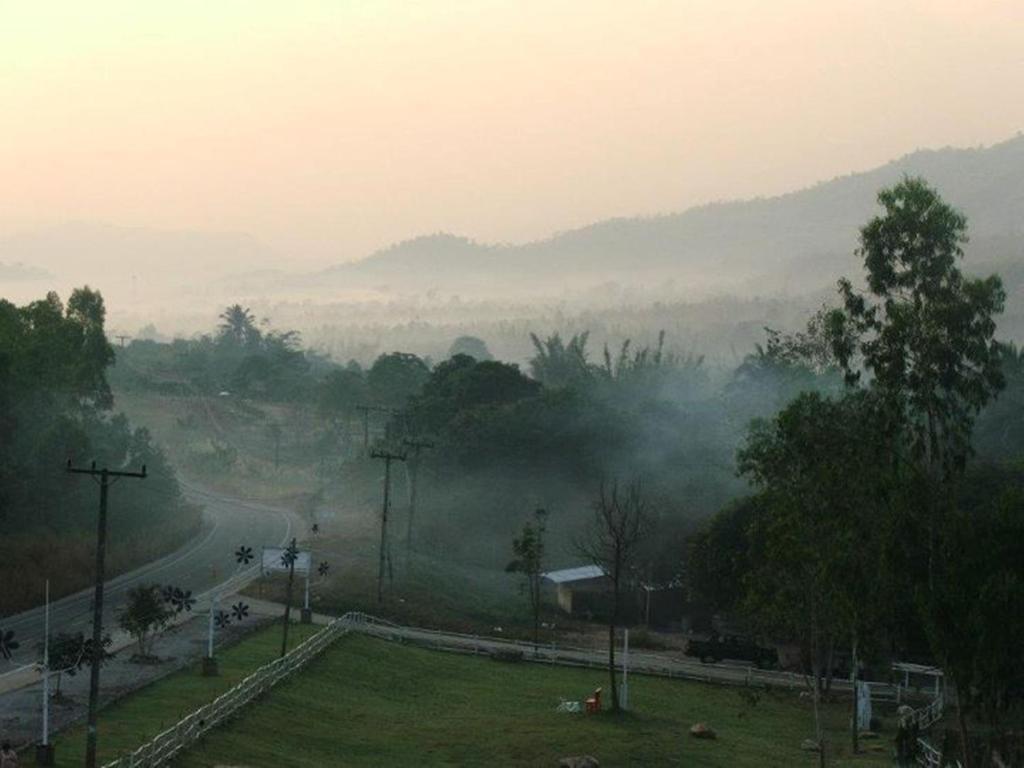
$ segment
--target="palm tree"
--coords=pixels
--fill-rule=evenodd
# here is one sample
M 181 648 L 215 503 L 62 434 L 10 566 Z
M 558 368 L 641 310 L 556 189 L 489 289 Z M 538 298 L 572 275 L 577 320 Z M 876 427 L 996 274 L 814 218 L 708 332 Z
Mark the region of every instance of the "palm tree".
M 241 346 L 252 346 L 258 343 L 262 336 L 256 325 L 255 317 L 249 308 L 245 308 L 237 303 L 226 308 L 219 316 L 222 321 L 219 327 L 218 340 L 225 341 Z

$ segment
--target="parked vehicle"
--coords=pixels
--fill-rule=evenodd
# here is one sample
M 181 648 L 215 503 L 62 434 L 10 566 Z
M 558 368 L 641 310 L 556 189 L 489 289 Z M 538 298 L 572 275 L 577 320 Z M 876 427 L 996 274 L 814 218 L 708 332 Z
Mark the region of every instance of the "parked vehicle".
M 750 662 L 760 668 L 778 666 L 778 654 L 775 649 L 761 646 L 749 639 L 733 635 L 727 636 L 714 634 L 706 640 L 690 639 L 687 644 L 686 655 L 697 658 L 704 663 L 715 663 L 726 659 Z

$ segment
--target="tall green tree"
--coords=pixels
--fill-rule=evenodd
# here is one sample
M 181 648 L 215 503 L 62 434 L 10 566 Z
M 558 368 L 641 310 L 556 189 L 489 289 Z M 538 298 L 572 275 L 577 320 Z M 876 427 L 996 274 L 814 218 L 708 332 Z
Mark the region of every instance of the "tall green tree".
M 528 594 L 533 622 L 533 640 L 535 651 L 539 643 L 540 614 L 542 603 L 542 583 L 544 562 L 546 522 L 547 514 L 546 510 L 539 508 L 534 512 L 532 520 L 526 522 L 519 536 L 514 539 L 512 546 L 515 559 L 506 567 L 507 572 L 521 573 L 525 580 L 524 589 Z
M 750 567 L 745 587 L 747 610 L 767 632 L 801 642 L 811 663 L 816 738 L 823 766 L 826 750 L 820 717 L 820 695 L 831 669 L 832 649 L 849 638 L 854 650 L 881 610 L 882 567 L 880 534 L 885 528 L 885 511 L 878 500 L 885 498 L 889 450 L 883 415 L 870 393 L 854 391 L 834 400 L 813 392 L 801 395 L 770 421 L 755 422 L 739 455 L 739 469 L 758 487 L 761 503 L 748 526 Z
M 891 188 L 882 190 L 877 198 L 885 211 L 861 229 L 860 240 L 866 271 L 867 292 L 858 291 L 845 277 L 839 284 L 844 306 L 830 317 L 835 353 L 851 383 L 860 381 L 864 372 L 869 374 L 871 386 L 886 397 L 892 413 L 909 437 L 912 458 L 937 486 L 962 470 L 970 451 L 970 435 L 976 413 L 1003 387 L 999 346 L 994 338 L 997 315 L 1002 311 L 1006 295 L 999 277 L 975 278 L 964 276 L 958 266 L 966 241 L 967 217 L 949 205 L 921 178 L 908 178 Z
M 942 540 L 950 531 L 945 519 L 953 513 L 954 488 L 972 452 L 972 430 L 979 411 L 1003 388 L 1002 350 L 995 338 L 996 318 L 1003 309 L 1005 294 L 999 277 L 975 278 L 964 276 L 959 267 L 967 237 L 967 217 L 945 202 L 922 178 L 908 178 L 878 194 L 883 211 L 860 231 L 860 254 L 864 257 L 867 291 L 858 291 L 847 278 L 839 282 L 844 307 L 829 316 L 834 352 L 851 384 L 864 379 L 884 403 L 891 431 L 900 433 L 904 449 L 894 452 L 893 459 L 918 497 L 904 508 L 914 517 L 908 531 L 926 541 L 924 584 L 919 584 L 924 623 L 928 625 L 943 610 L 939 553 L 952 542 Z M 938 659 L 950 659 L 958 642 L 956 632 L 942 631 L 950 625 L 938 622 L 930 634 L 932 648 Z

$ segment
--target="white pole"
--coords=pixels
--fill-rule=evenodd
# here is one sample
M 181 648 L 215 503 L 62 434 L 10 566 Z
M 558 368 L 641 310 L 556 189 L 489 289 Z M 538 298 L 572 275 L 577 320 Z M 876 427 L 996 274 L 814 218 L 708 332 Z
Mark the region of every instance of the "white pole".
M 310 574 L 312 567 L 312 552 L 310 551 L 309 563 L 306 571 L 305 580 L 305 589 L 304 608 L 307 612 L 310 607 Z
M 629 630 L 627 627 L 624 631 L 623 666 L 623 681 L 621 689 L 621 704 L 623 709 L 628 709 L 628 664 L 629 642 Z
M 43 690 L 42 713 L 42 746 L 48 746 L 49 724 L 49 680 L 50 676 L 49 663 L 49 623 L 50 617 L 49 594 L 49 579 L 45 583 L 44 643 L 43 658 Z
M 208 658 L 213 658 L 214 652 L 214 618 L 218 597 L 216 594 L 211 597 L 211 602 L 208 627 Z

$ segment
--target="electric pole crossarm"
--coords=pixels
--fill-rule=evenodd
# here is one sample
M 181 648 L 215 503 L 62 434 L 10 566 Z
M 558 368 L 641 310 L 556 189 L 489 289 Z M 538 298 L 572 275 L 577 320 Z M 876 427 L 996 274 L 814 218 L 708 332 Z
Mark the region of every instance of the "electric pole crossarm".
M 118 477 L 143 478 L 147 478 L 147 469 L 144 464 L 140 472 L 119 471 L 104 469 L 96 469 L 95 463 L 89 468 L 79 468 L 73 467 L 71 461 L 69 460 L 66 467 L 66 471 L 72 474 L 82 474 L 98 476 L 105 476 L 109 478 Z

